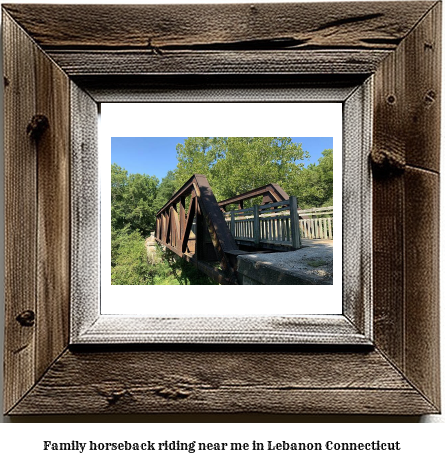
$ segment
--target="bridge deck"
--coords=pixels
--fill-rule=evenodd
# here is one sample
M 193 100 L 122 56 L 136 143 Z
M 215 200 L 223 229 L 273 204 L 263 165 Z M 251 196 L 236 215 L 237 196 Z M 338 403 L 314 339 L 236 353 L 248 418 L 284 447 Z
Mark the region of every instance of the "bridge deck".
M 333 241 L 329 240 L 318 240 L 302 239 L 302 248 L 295 251 L 262 254 L 254 253 L 242 256 L 238 258 L 238 271 L 244 285 L 249 284 L 289 284 L 328 285 L 333 283 Z

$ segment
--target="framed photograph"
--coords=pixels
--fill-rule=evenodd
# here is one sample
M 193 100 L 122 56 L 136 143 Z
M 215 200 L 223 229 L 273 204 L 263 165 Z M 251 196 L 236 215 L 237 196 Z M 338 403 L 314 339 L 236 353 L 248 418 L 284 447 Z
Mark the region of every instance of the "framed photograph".
M 6 305 L 4 411 L 7 415 L 105 413 L 182 413 L 423 414 L 440 412 L 438 272 L 441 2 L 400 2 L 192 5 L 2 5 L 5 118 Z M 200 270 L 220 286 L 150 286 L 150 282 L 117 280 L 113 263 L 113 233 L 128 236 L 128 225 L 114 195 L 110 167 L 127 183 L 126 169 L 113 163 L 111 144 L 116 137 L 179 138 L 178 159 L 184 168 L 166 199 L 153 213 L 153 243 Z M 330 137 L 333 142 L 333 175 L 336 246 L 311 256 L 315 246 L 306 235 L 305 211 L 298 206 L 298 186 L 282 176 L 289 194 L 271 178 L 258 177 L 258 184 L 239 183 L 230 191 L 224 190 L 239 168 L 221 163 L 230 159 L 229 145 L 244 154 L 248 143 L 295 152 L 288 159 L 297 164 L 298 137 Z M 185 144 L 195 144 L 204 137 L 207 150 L 213 154 L 206 165 L 192 164 Z M 333 261 L 332 282 L 306 278 L 316 270 L 325 277 L 327 261 Z M 316 225 L 332 242 L 326 214 Z M 253 164 L 238 177 L 247 180 L 259 162 Z M 141 218 L 147 203 L 143 200 L 135 217 Z M 310 263 L 304 274 L 299 268 L 303 259 Z M 288 167 L 283 157 L 274 166 Z M 323 105 L 334 105 L 333 117 Z M 144 229 L 135 221 L 134 231 Z
M 271 322 L 272 342 L 277 342 L 276 317 L 318 314 L 317 324 L 321 324 L 322 315 L 328 315 L 329 323 L 345 322 L 342 313 L 342 225 L 335 229 L 337 235 L 334 262 L 332 231 L 332 207 L 315 211 L 328 211 L 328 217 L 317 220 L 301 219 L 302 232 L 301 243 L 294 247 L 290 235 L 293 223 L 289 213 L 290 200 L 283 188 L 271 182 L 281 179 L 288 192 L 294 192 L 295 174 L 300 174 L 305 154 L 301 145 L 320 144 L 319 155 L 335 161 L 335 210 L 341 216 L 342 202 L 342 131 L 343 111 L 342 102 L 323 103 L 297 91 L 289 92 L 289 102 L 276 102 L 271 91 L 256 89 L 251 102 L 201 102 L 113 104 L 101 106 L 100 139 L 103 143 L 103 156 L 101 185 L 101 287 L 99 319 L 109 327 L 112 323 L 120 334 L 123 314 L 133 317 L 125 319 L 126 324 L 144 325 L 144 335 L 134 325 L 133 338 L 140 334 L 138 342 L 147 342 L 147 327 L 156 321 L 165 325 L 166 317 L 173 318 L 161 333 L 157 322 L 150 340 L 180 337 L 182 342 L 190 341 L 190 330 L 197 327 L 192 340 L 254 342 L 267 342 L 267 322 Z M 135 191 L 137 182 L 149 187 L 156 163 L 161 165 L 161 177 L 167 175 L 167 158 L 172 157 L 171 166 L 182 180 L 169 194 L 153 201 L 155 211 L 165 211 L 176 191 L 194 191 L 189 179 L 195 168 L 187 165 L 202 163 L 197 160 L 203 143 L 208 156 L 219 149 L 218 162 L 209 162 L 212 187 L 204 176 L 192 174 L 203 190 L 226 189 L 220 199 L 230 196 L 230 188 L 239 178 L 244 192 L 248 190 L 258 198 L 258 229 L 262 228 L 259 245 L 253 243 L 254 208 L 245 203 L 244 208 L 223 212 L 216 199 L 204 198 L 206 210 L 213 214 L 212 227 L 215 231 L 215 241 L 236 260 L 237 275 L 232 283 L 219 262 L 223 254 L 205 257 L 210 252 L 199 248 L 212 245 L 210 233 L 202 234 L 203 244 L 196 240 L 196 209 L 192 206 L 186 220 L 184 207 L 183 230 L 188 219 L 192 238 L 188 255 L 177 248 L 178 234 L 172 234 L 174 241 L 163 238 L 157 241 L 174 254 L 177 271 L 171 276 L 165 272 L 165 252 L 155 248 L 156 243 L 148 237 L 146 242 L 154 255 L 141 273 L 129 272 L 129 239 L 142 244 L 150 232 L 138 234 L 123 217 L 125 190 L 131 191 L 131 200 L 136 199 L 127 210 L 130 218 L 141 208 Z M 169 299 L 165 300 L 165 288 L 146 284 L 175 283 L 172 277 L 182 283 L 247 284 L 247 278 L 255 284 L 291 284 L 264 292 L 248 292 L 239 285 L 200 288 L 200 304 L 186 297 L 187 291 L 183 286 L 171 286 L 168 291 Z M 369 168 L 365 157 L 351 156 L 355 169 L 348 169 L 349 189 L 362 190 L 363 182 L 369 182 Z M 189 134 L 210 133 L 215 130 L 237 137 L 189 138 L 166 137 L 174 131 Z M 240 134 L 286 133 L 296 128 L 305 138 L 240 137 Z M 361 207 L 356 209 L 355 219 L 362 223 L 362 212 L 370 209 L 370 188 L 367 196 L 356 195 Z M 331 96 L 332 100 L 348 96 L 354 89 L 348 88 Z M 311 299 L 314 284 L 320 285 L 316 307 Z M 289 305 L 275 305 L 277 292 Z M 122 251 L 110 263 L 111 252 L 120 246 Z M 160 118 L 147 125 L 147 114 L 154 114 Z M 266 195 L 283 195 L 260 205 Z M 202 99 L 211 100 L 212 96 L 201 91 Z M 332 205 L 332 191 L 327 190 L 328 203 Z M 249 326 L 252 322 L 259 331 L 253 334 Z M 194 273 L 195 266 L 204 271 L 197 277 Z M 236 213 L 234 228 L 227 224 Z M 238 305 L 227 305 L 227 295 Z M 317 134 L 328 134 L 335 137 L 316 138 Z M 303 318 L 295 319 L 296 327 L 300 327 Z M 298 304 L 292 304 L 296 292 L 299 296 Z M 289 327 L 283 341 L 290 341 Z M 348 139 L 344 150 L 352 152 Z M 146 261 L 141 245 L 138 254 Z M 256 169 L 259 155 L 264 162 Z M 334 147 L 338 155 L 334 157 L 329 147 Z M 110 157 L 112 162 L 112 178 L 110 186 Z M 231 91 L 226 93 L 227 100 L 233 99 Z M 182 327 L 191 315 L 190 326 Z M 332 161 L 329 181 L 332 189 Z M 223 177 L 216 175 L 218 169 L 224 171 Z M 137 324 L 136 314 L 144 315 Z M 224 168 L 224 163 L 230 163 L 230 171 Z M 311 210 L 298 209 L 304 215 Z M 324 97 L 332 90 L 323 89 Z M 142 224 L 139 216 L 133 223 Z M 138 173 L 127 174 L 126 168 Z M 155 228 L 152 213 L 151 228 Z M 225 94 L 221 89 L 218 100 Z M 270 201 L 282 200 L 279 205 Z M 203 332 L 206 326 L 212 333 Z M 178 254 L 182 259 L 179 269 Z M 93 336 L 88 328 L 88 339 Z M 150 203 L 144 198 L 144 207 Z M 90 268 L 98 267 L 95 261 Z

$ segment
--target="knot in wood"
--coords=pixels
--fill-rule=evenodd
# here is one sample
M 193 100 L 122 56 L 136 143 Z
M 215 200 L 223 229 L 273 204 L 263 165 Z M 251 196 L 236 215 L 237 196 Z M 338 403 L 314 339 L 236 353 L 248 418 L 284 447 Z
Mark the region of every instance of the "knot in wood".
M 122 390 L 118 391 L 114 391 L 110 393 L 108 393 L 105 397 L 109 405 L 113 405 L 117 403 L 121 398 L 125 396 L 128 392 L 127 390 Z
M 406 165 L 405 158 L 403 154 L 396 151 L 391 151 L 382 149 L 371 152 L 371 162 L 374 174 L 381 175 L 398 175 L 403 173 L 405 169 Z
M 170 400 L 175 400 L 184 399 L 190 396 L 192 392 L 188 389 L 182 389 L 178 387 L 160 387 L 154 391 L 155 394 L 163 398 Z
M 114 387 L 111 385 L 107 385 L 103 386 L 97 386 L 96 389 L 99 395 L 104 397 L 110 407 L 111 406 L 117 404 L 120 400 L 124 398 L 131 397 L 131 393 L 127 389 L 123 387 Z
M 48 118 L 44 115 L 34 115 L 31 120 L 27 127 L 27 133 L 32 139 L 36 140 L 40 139 L 40 138 L 49 126 L 49 122 Z
M 35 314 L 32 310 L 28 310 L 21 313 L 16 317 L 16 321 L 18 321 L 22 326 L 29 327 L 33 326 L 35 322 Z

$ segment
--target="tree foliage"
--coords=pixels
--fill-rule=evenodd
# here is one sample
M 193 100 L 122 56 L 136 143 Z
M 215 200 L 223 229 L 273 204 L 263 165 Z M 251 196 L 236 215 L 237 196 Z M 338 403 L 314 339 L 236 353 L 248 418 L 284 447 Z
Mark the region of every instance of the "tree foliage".
M 159 246 L 149 261 L 144 239 L 138 231 L 130 231 L 128 227 L 118 231 L 112 229 L 112 252 L 111 285 L 179 285 L 198 284 L 213 285 L 217 284 L 193 265 L 184 260 L 177 259 L 176 255 L 168 250 L 163 251 Z
M 128 174 L 127 171 L 116 164 L 111 165 L 111 216 L 112 228 L 116 230 L 121 230 L 127 227 L 132 231 L 140 231 L 143 235 L 147 235 L 154 227 L 156 211 L 154 202 L 156 198 L 157 188 L 159 181 L 155 176 L 151 176 L 144 174 Z
M 155 204 L 155 208 L 156 212 L 160 210 L 170 199 L 176 191 L 175 174 L 173 171 L 168 171 L 166 176 L 162 180 L 158 188 L 156 198 Z
M 301 207 L 305 208 L 327 206 L 333 205 L 333 149 L 327 149 L 322 152 L 323 156 L 318 160 L 318 164 L 311 164 L 299 174 L 296 192 L 298 201 Z
M 151 284 L 155 270 L 149 265 L 145 248 L 144 239 L 138 231 L 130 231 L 128 227 L 121 230 L 112 230 L 112 258 L 111 281 L 112 285 L 142 285 Z
M 218 201 L 222 200 L 245 192 L 269 183 L 277 183 L 291 195 L 295 195 L 298 176 L 303 168 L 302 161 L 310 156 L 302 149 L 301 144 L 295 144 L 289 137 L 230 137 L 198 138 L 192 137 L 185 140 L 185 144 L 177 144 L 178 163 L 176 171 L 176 188 L 180 187 L 195 173 L 204 174 L 207 178 Z
M 206 176 L 218 201 L 223 200 L 270 183 L 277 183 L 290 195 L 296 196 L 300 206 L 306 208 L 332 205 L 333 197 L 333 149 L 325 149 L 317 164 L 311 164 L 305 169 L 303 161 L 310 156 L 300 145 L 292 142 L 291 138 L 281 137 L 252 137 L 200 138 L 190 137 L 177 146 L 178 164 L 175 173 L 175 186 L 178 190 L 193 174 L 198 173 Z

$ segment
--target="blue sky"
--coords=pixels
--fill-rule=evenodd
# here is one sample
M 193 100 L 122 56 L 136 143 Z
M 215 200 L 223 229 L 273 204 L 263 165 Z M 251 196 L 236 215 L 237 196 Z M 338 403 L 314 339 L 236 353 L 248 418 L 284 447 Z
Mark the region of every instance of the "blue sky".
M 116 163 L 125 169 L 130 173 L 138 173 L 152 175 L 156 176 L 160 182 L 169 170 L 174 170 L 177 164 L 176 153 L 176 146 L 183 143 L 185 138 L 173 137 L 111 137 L 111 163 Z M 302 143 L 302 149 L 310 153 L 310 158 L 305 161 L 305 165 L 312 163 L 317 163 L 319 158 L 322 156 L 321 152 L 326 149 L 333 148 L 333 137 L 292 137 L 293 142 L 298 143 Z

